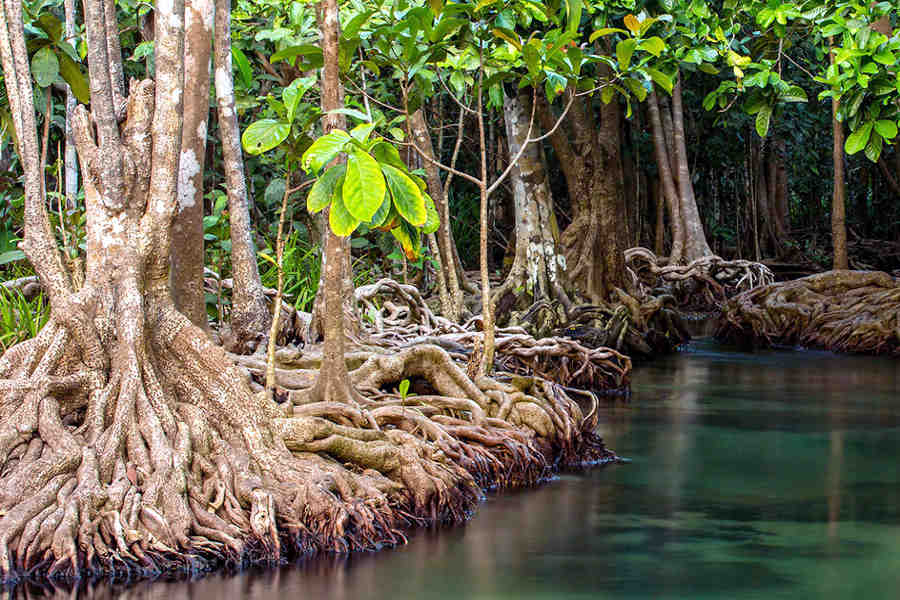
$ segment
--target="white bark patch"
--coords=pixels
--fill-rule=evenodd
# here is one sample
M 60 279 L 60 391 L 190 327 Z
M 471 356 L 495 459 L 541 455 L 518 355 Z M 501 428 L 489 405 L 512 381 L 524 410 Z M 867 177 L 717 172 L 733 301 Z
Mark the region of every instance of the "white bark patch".
M 198 190 L 194 184 L 194 178 L 199 174 L 201 170 L 199 162 L 193 149 L 187 149 L 181 153 L 179 166 L 178 189 L 179 212 L 195 205 L 195 198 Z
M 215 75 L 216 93 L 219 98 L 230 98 L 233 94 L 233 86 L 232 79 L 229 72 L 226 71 L 225 68 L 220 66 L 215 71 Z M 225 61 L 229 63 L 228 67 L 230 68 L 230 61 Z
M 207 122 L 204 118 L 198 125 L 196 132 L 197 138 L 202 142 L 200 143 L 205 143 L 206 138 L 207 134 Z

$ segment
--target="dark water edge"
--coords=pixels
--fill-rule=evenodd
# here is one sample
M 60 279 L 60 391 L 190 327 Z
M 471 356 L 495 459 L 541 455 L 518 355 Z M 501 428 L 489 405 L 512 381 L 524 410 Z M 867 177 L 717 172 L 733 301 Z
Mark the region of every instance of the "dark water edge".
M 633 377 L 633 398 L 602 409 L 600 429 L 608 445 L 634 462 L 560 477 L 541 488 L 497 495 L 481 505 L 474 518 L 466 525 L 413 534 L 407 547 L 373 554 L 321 558 L 273 569 L 252 569 L 237 576 L 215 574 L 196 581 L 146 582 L 131 586 L 99 584 L 75 590 L 36 590 L 24 585 L 8 591 L 9 597 L 205 599 L 209 598 L 450 599 L 559 598 L 895 598 L 900 582 L 900 362 L 888 359 L 840 356 L 814 351 L 767 351 L 748 355 L 703 340 L 689 345 L 683 353 L 640 366 Z

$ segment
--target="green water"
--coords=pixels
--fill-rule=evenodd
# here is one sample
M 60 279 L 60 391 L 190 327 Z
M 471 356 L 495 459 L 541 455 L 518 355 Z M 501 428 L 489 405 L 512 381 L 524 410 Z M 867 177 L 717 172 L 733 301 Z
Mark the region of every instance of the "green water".
M 195 582 L 142 584 L 128 591 L 132 598 L 369 599 L 618 599 L 751 598 L 880 599 L 900 596 L 900 362 L 885 359 L 842 357 L 820 352 L 766 352 L 752 355 L 728 351 L 709 342 L 698 342 L 681 354 L 637 368 L 632 402 L 603 410 L 601 428 L 608 445 L 634 462 L 577 475 L 566 475 L 541 488 L 490 498 L 466 526 L 415 534 L 407 547 L 376 554 L 323 560 L 235 577 L 214 576 Z M 87 597 L 115 597 L 115 589 L 87 589 Z

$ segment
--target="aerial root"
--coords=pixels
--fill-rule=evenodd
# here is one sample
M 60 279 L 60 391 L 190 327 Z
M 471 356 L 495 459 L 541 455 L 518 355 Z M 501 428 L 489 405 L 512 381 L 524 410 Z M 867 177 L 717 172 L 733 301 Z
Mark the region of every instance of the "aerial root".
M 679 305 L 694 308 L 716 307 L 734 294 L 772 283 L 775 275 L 762 263 L 739 259 L 728 261 L 714 255 L 701 257 L 685 265 L 666 264 L 666 259 L 657 256 L 647 248 L 636 247 L 625 251 L 626 269 L 630 274 L 636 287 L 647 293 L 656 288 L 668 288 L 677 296 Z

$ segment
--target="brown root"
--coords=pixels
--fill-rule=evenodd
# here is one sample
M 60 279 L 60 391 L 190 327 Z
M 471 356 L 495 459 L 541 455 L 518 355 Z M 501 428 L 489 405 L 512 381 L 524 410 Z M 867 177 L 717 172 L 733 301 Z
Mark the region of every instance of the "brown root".
M 667 259 L 659 257 L 646 248 L 636 247 L 625 251 L 626 269 L 631 276 L 636 287 L 645 293 L 655 289 L 663 288 L 676 297 L 679 306 L 697 309 L 706 309 L 719 306 L 734 294 L 772 283 L 774 279 L 773 273 L 762 263 L 744 260 L 727 261 L 715 255 L 705 256 L 686 264 L 667 264 Z
M 348 355 L 353 396 L 321 400 L 311 397 L 315 352 L 278 351 L 277 381 L 291 400 L 280 405 L 251 390 L 253 379 L 265 366 L 256 355 L 235 360 L 166 303 L 137 319 L 125 303 L 123 309 L 98 336 L 127 341 L 106 361 L 84 360 L 78 338 L 53 319 L 36 339 L 10 351 L 20 362 L 6 361 L 6 384 L 0 404 L 0 497 L 0 573 L 4 579 L 51 576 L 64 578 L 129 569 L 148 574 L 279 559 L 304 553 L 355 551 L 402 543 L 405 526 L 467 519 L 486 488 L 534 485 L 560 466 L 615 459 L 592 432 L 596 422 L 596 398 L 591 394 L 570 395 L 564 388 L 538 376 L 561 364 L 566 381 L 589 380 L 618 385 L 628 382 L 629 359 L 612 351 L 589 350 L 569 340 L 536 341 L 521 332 L 500 337 L 501 352 L 511 374 L 472 380 L 445 349 L 429 344 L 372 346 Z M 446 344 L 463 348 L 481 333 L 461 329 L 441 334 Z M 443 324 L 423 311 L 412 313 L 422 333 Z M 414 381 L 413 393 L 397 391 L 404 379 Z M 420 299 L 406 289 L 388 286 L 418 303 Z
M 773 344 L 798 345 L 851 353 L 900 355 L 900 283 L 884 272 L 830 271 L 795 280 L 764 286 L 736 296 L 725 305 L 717 336 L 737 343 L 767 346 Z

